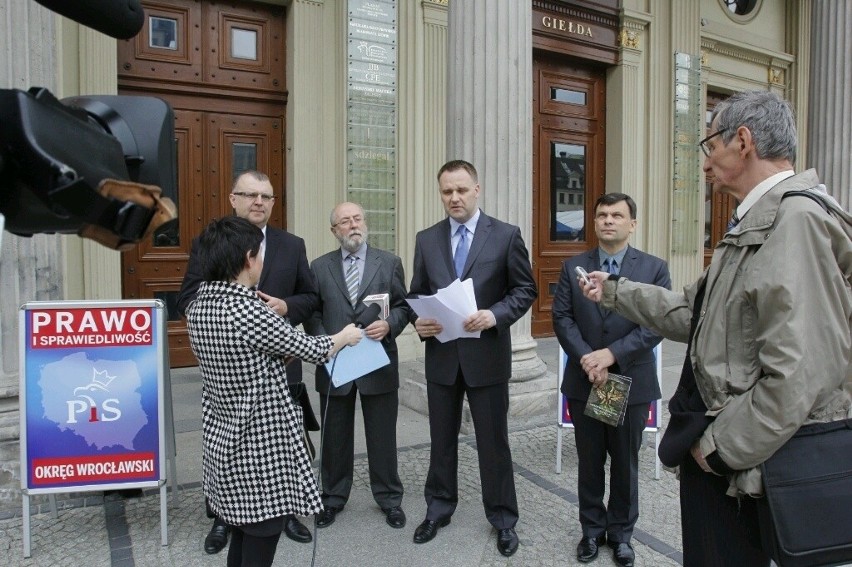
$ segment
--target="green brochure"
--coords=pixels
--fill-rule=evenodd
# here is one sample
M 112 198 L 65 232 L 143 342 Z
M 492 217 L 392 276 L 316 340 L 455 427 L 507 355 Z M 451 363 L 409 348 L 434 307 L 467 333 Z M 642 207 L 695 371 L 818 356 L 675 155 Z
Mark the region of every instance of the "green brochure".
M 629 377 L 609 372 L 607 381 L 599 387 L 592 388 L 584 414 L 616 427 L 622 423 L 626 411 L 630 387 L 633 380 Z

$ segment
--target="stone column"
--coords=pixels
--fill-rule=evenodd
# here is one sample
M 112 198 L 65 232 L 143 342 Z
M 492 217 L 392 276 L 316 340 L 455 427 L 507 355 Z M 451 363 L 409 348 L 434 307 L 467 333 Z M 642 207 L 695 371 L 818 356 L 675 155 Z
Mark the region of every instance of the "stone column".
M 651 23 L 649 53 L 657 54 L 649 67 L 651 110 L 648 123 L 654 125 L 654 130 L 648 132 L 648 146 L 662 149 L 676 147 L 678 140 L 673 137 L 677 126 L 674 121 L 675 104 L 672 99 L 675 75 L 674 64 L 675 52 L 700 57 L 701 37 L 699 23 L 701 19 L 701 7 L 699 2 L 657 2 L 659 11 L 655 13 L 656 21 L 669 28 L 661 33 L 653 33 L 655 24 Z M 653 172 L 648 184 L 667 195 L 668 211 L 656 210 L 649 220 L 655 226 L 667 226 L 671 252 L 662 256 L 667 257 L 674 289 L 697 278 L 702 271 L 703 239 L 703 221 L 704 201 L 704 189 L 699 177 L 679 179 L 680 189 L 677 195 L 671 189 L 675 183 L 674 154 L 668 159 L 649 159 L 649 169 Z M 703 114 L 699 104 L 695 109 L 693 135 L 698 143 Z M 696 174 L 701 166 L 700 158 L 695 166 Z
M 625 9 L 618 41 L 620 50 L 618 65 L 612 69 L 607 81 L 606 90 L 607 97 L 606 192 L 622 192 L 631 196 L 636 202 L 640 217 L 648 220 L 640 222 L 631 242 L 635 247 L 659 256 L 665 256 L 668 252 L 668 238 L 665 232 L 657 229 L 669 222 L 668 207 L 658 206 L 665 198 L 657 187 L 649 187 L 644 176 L 636 174 L 649 160 L 646 138 L 648 132 L 646 111 L 648 87 L 646 53 L 648 37 L 647 30 L 652 17 L 648 14 Z
M 852 204 L 852 123 L 852 57 L 852 6 L 845 0 L 823 0 L 812 3 L 811 35 L 811 77 L 809 95 L 808 157 L 806 166 L 815 168 L 831 194 L 848 210 Z
M 397 253 L 402 259 L 408 285 L 411 275 L 416 233 L 442 219 L 445 214 L 437 192 L 436 173 L 445 160 L 446 152 L 445 142 L 447 31 L 447 0 L 442 0 L 398 1 L 398 77 L 397 200 Z M 401 383 L 401 399 L 404 404 L 423 413 L 427 412 L 425 379 L 419 365 L 414 377 Z M 424 347 L 412 326 L 407 326 L 397 340 L 400 362 L 409 362 L 423 356 Z
M 480 206 L 487 213 L 519 227 L 529 249 L 532 242 L 532 58 L 531 3 L 514 0 L 457 0 L 449 3 L 448 30 L 447 157 L 468 160 L 477 167 L 481 187 Z M 537 342 L 531 338 L 529 313 L 512 327 L 512 379 L 510 385 L 511 415 L 528 415 L 540 413 L 553 408 L 554 380 L 546 377 L 546 367 L 536 352 Z
M 71 59 L 78 65 L 79 95 L 104 95 L 117 93 L 117 55 L 116 40 L 88 28 L 63 20 L 63 27 L 76 29 L 78 37 L 78 58 Z M 90 239 L 82 239 L 82 254 L 83 298 L 89 300 L 116 300 L 122 298 L 122 276 L 121 253 L 103 246 Z M 75 257 L 70 254 L 65 259 L 68 273 L 75 271 Z M 65 60 L 69 55 L 63 54 L 63 61 L 60 67 L 64 69 L 69 66 Z
M 14 510 L 20 507 L 19 417 L 18 328 L 19 306 L 28 301 L 62 299 L 63 278 L 61 254 L 61 237 L 53 235 L 37 235 L 31 238 L 18 237 L 3 231 L 0 249 L 0 368 L 0 510 Z M 55 18 L 48 10 L 29 0 L 1 0 L 0 5 L 0 84 L 7 88 L 26 90 L 33 85 L 44 86 L 55 92 L 56 86 L 55 66 L 56 62 Z

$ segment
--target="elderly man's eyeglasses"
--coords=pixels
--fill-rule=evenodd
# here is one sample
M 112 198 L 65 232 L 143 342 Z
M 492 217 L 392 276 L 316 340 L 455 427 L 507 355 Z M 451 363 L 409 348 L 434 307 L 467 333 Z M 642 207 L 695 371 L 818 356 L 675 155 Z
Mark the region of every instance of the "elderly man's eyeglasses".
M 365 219 L 360 215 L 356 215 L 356 216 L 340 219 L 332 226 L 335 227 L 339 226 L 346 227 L 356 224 L 360 224 Z
M 233 195 L 239 196 L 247 199 L 253 201 L 260 197 L 264 203 L 268 203 L 275 200 L 275 196 L 271 194 L 267 194 L 258 192 L 236 192 L 232 192 Z
M 718 136 L 719 136 L 727 131 L 727 129 L 722 129 L 701 140 L 698 144 L 705 156 L 709 157 L 715 145 L 708 144 L 709 141 Z

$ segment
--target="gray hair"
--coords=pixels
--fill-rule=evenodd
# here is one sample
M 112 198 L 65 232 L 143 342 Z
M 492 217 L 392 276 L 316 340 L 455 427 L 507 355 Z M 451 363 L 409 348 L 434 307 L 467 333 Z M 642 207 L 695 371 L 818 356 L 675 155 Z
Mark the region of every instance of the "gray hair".
M 346 202 L 341 202 L 334 207 L 331 211 L 329 219 L 332 227 L 336 225 L 336 217 L 335 213 L 338 207 L 344 204 L 349 203 L 353 204 L 359 207 L 361 214 L 362 218 L 366 221 L 366 215 L 363 206 L 358 203 Z
M 747 91 L 735 94 L 715 107 L 712 118 L 717 120 L 716 131 L 725 131 L 720 136 L 725 144 L 729 143 L 736 134 L 737 127 L 744 126 L 750 130 L 758 158 L 774 160 L 785 159 L 794 164 L 796 159 L 797 133 L 794 114 L 791 105 L 776 94 L 766 91 Z

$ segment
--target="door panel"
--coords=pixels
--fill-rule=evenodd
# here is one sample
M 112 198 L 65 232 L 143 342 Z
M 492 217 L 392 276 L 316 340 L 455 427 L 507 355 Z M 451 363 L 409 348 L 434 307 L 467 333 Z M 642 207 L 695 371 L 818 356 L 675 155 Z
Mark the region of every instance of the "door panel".
M 122 255 L 123 298 L 161 298 L 168 308 L 168 338 L 172 366 L 196 365 L 188 341 L 185 322 L 176 311 L 176 300 L 184 275 L 192 241 L 209 221 L 232 213 L 228 197 L 234 176 L 250 168 L 268 174 L 277 196 L 269 224 L 283 228 L 285 218 L 283 137 L 286 99 L 284 58 L 285 50 L 285 9 L 281 6 L 238 0 L 222 3 L 210 0 L 143 0 L 146 22 L 141 33 L 132 39 L 118 42 L 118 72 L 119 94 L 159 96 L 175 110 L 177 151 L 177 192 L 178 222 L 157 231 L 152 240 Z
M 270 221 L 270 225 L 282 227 L 284 218 L 282 142 L 283 119 L 279 117 L 248 116 L 217 114 L 177 109 L 175 113 L 178 162 L 179 227 L 168 236 L 160 235 L 123 255 L 123 295 L 127 298 L 159 298 L 165 302 L 168 310 L 168 332 L 171 367 L 196 365 L 196 361 L 190 349 L 185 321 L 176 311 L 177 296 L 183 279 L 192 241 L 210 220 L 232 213 L 228 197 L 233 178 L 246 169 L 256 169 L 268 173 L 277 197 Z
M 593 214 L 590 208 L 598 197 L 603 194 L 605 185 L 605 145 L 604 132 L 605 99 L 603 71 L 579 65 L 569 59 L 549 56 L 537 51 L 534 56 L 534 69 L 533 224 L 533 271 L 540 291 L 532 311 L 532 332 L 535 337 L 552 336 L 551 310 L 563 260 L 598 244 L 593 230 L 587 230 L 591 225 Z
M 269 222 L 273 226 L 282 227 L 286 218 L 283 191 L 283 168 L 282 145 L 283 119 L 278 117 L 242 116 L 226 114 L 209 114 L 207 117 L 210 142 L 207 146 L 209 175 L 211 179 L 211 188 L 218 187 L 222 190 L 213 189 L 210 194 L 216 202 L 216 212 L 211 211 L 209 218 L 214 218 L 231 212 L 229 197 L 232 179 L 247 169 L 253 169 L 266 173 L 269 177 L 277 198 Z
M 198 215 L 194 212 L 202 184 L 200 176 L 191 174 L 202 167 L 200 147 L 202 130 L 199 120 L 200 113 L 175 111 L 175 133 L 178 168 L 177 176 L 178 192 L 178 222 L 165 231 L 157 231 L 149 242 L 141 242 L 135 249 L 122 253 L 123 279 L 123 297 L 131 299 L 156 298 L 163 300 L 167 309 L 167 331 L 172 363 L 192 361 L 184 322 L 176 310 L 177 293 L 182 282 L 192 238 L 199 223 L 193 221 Z

